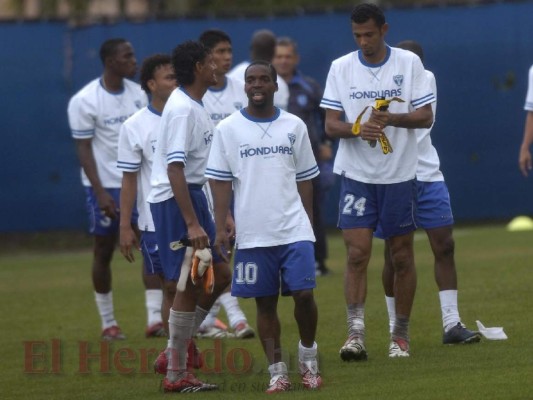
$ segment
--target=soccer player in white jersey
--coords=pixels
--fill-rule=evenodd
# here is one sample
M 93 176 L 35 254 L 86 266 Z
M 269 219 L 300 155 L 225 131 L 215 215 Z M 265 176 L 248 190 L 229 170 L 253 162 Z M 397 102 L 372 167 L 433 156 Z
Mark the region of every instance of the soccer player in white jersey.
M 227 76 L 233 78 L 240 80 L 244 83 L 244 74 L 247 67 L 249 66 L 251 62 L 261 60 L 270 62 L 274 59 L 276 46 L 276 36 L 272 31 L 265 29 L 261 29 L 254 32 L 250 45 L 250 61 L 243 61 L 237 65 L 227 73 Z M 289 88 L 286 82 L 278 75 L 277 81 L 278 83 L 278 89 L 274 96 L 274 105 L 279 108 L 286 110 L 288 109 L 289 97 Z
M 530 148 L 533 141 L 533 65 L 529 68 L 528 83 L 528 87 L 524 109 L 527 113 L 526 116 L 523 140 L 520 148 L 519 157 L 519 166 L 520 170 L 525 177 L 527 177 L 533 168 L 533 163 Z
M 209 113 L 215 126 L 223 119 L 247 105 L 247 99 L 244 89 L 244 83 L 240 80 L 226 76 L 232 64 L 232 46 L 231 39 L 227 33 L 218 29 L 210 29 L 205 31 L 200 35 L 199 40 L 211 53 L 216 66 L 215 74 L 217 78 L 217 84 L 209 87 L 202 100 L 206 109 Z M 224 338 L 235 337 L 240 339 L 253 338 L 255 333 L 248 323 L 246 316 L 240 307 L 237 298 L 231 295 L 230 285 L 215 303 L 206 318 L 200 326 L 197 335 L 198 337 L 215 338 Z M 222 304 L 227 314 L 230 327 L 234 330 L 234 334 L 220 327 L 217 317 Z M 207 183 L 204 187 L 212 212 L 212 196 Z M 234 228 L 233 218 L 230 225 Z
M 389 347 L 389 357 L 409 357 L 409 344 L 408 325 L 416 287 L 416 275 L 413 250 L 413 238 L 415 229 L 417 148 L 415 128 L 429 128 L 434 120 L 431 105 L 435 99 L 420 59 L 409 51 L 388 46 L 385 41 L 388 25 L 380 8 L 375 5 L 362 3 L 354 8 L 351 15 L 352 34 L 360 50 L 352 52 L 333 61 L 330 68 L 321 105 L 326 109 L 326 133 L 334 138 L 341 138 L 334 165 L 334 172 L 342 176 L 338 227 L 342 230 L 347 252 L 347 261 L 344 290 L 347 310 L 348 338 L 340 350 L 342 360 L 366 360 L 364 311 L 367 286 L 367 269 L 371 253 L 373 233 L 379 223 L 390 244 L 391 261 L 395 272 L 394 296 L 396 301 L 396 317 Z M 370 113 L 364 114 L 359 131 L 352 132 L 353 125 L 366 106 L 373 105 L 376 97 L 400 97 L 404 102 L 391 102 L 388 111 L 371 109 Z M 378 140 L 384 133 L 390 141 L 394 152 L 386 154 L 379 145 L 373 147 L 368 143 Z
M 267 394 L 289 390 L 291 386 L 286 365 L 282 360 L 281 347 L 281 329 L 277 311 L 279 293 L 292 296 L 295 304 L 294 313 L 301 337 L 298 348 L 299 368 L 304 388 L 316 389 L 322 384 L 318 368 L 316 341 L 317 310 L 314 298 L 315 276 L 312 219 L 312 180 L 319 172 L 313 153 L 305 124 L 301 119 L 274 106 L 273 97 L 277 87 L 277 73 L 272 65 L 263 61 L 255 61 L 246 69 L 245 88 L 249 101 L 246 108 L 230 116 L 218 124 L 205 176 L 215 181 L 212 186 L 215 203 L 215 224 L 217 228 L 215 247 L 222 258 L 229 245 L 229 238 L 223 226 L 234 187 L 235 199 L 236 248 L 232 286 L 232 294 L 238 297 L 255 298 L 257 309 L 257 330 L 268 360 L 271 377 Z
M 453 225 L 454 221 L 451 206 L 449 193 L 440 168 L 440 162 L 438 154 L 432 143 L 430 134 L 431 128 L 417 130 L 418 155 L 417 178 L 416 182 L 418 195 L 416 220 L 418 225 L 426 231 L 434 257 L 434 265 L 435 279 L 438 287 L 444 333 L 443 338 L 443 344 L 477 343 L 482 338 L 479 332 L 469 330 L 462 324 L 458 308 L 457 276 L 454 255 Z M 389 326 L 391 333 L 394 327 L 395 317 L 394 280 L 395 275 L 390 260 L 390 248 L 389 241 L 385 240 L 385 260 L 382 278 L 387 308 L 389 316 Z M 408 40 L 398 43 L 396 47 L 411 51 L 418 55 L 423 62 L 423 50 L 416 41 Z M 431 87 L 436 99 L 437 95 L 436 79 L 431 71 L 426 71 Z M 432 110 L 435 117 L 437 101 L 432 104 Z M 374 236 L 381 237 L 379 225 Z
M 151 178 L 151 191 L 148 198 L 154 222 L 157 242 L 165 279 L 177 282 L 181 273 L 182 263 L 187 263 L 185 247 L 175 251 L 170 249 L 169 243 L 188 238 L 194 249 L 203 250 L 215 241 L 215 228 L 202 187 L 208 179 L 204 175 L 213 136 L 214 127 L 209 115 L 203 106 L 202 99 L 208 87 L 216 84 L 215 66 L 210 53 L 202 44 L 194 41 L 186 41 L 173 49 L 172 62 L 180 87 L 172 92 L 163 111 L 159 128 Z M 213 253 L 215 284 L 212 294 L 196 289 L 188 275 L 184 291 L 177 290 L 170 312 L 169 321 L 169 340 L 166 352 L 168 363 L 162 389 L 167 392 L 193 392 L 217 389 L 217 386 L 202 382 L 187 370 L 187 349 L 193 336 L 216 299 L 230 283 L 230 271 L 226 262 Z
M 154 286 L 146 290 L 146 301 L 148 313 L 148 319 L 146 333 L 146 337 L 167 336 L 169 311 L 176 289 L 175 281 L 163 281 L 163 274 L 155 237 L 155 230 L 147 199 L 150 189 L 150 179 L 153 155 L 156 143 L 156 137 L 163 108 L 168 98 L 177 85 L 169 54 L 156 54 L 144 60 L 141 67 L 140 78 L 141 88 L 150 96 L 150 104 L 136 113 L 123 124 L 120 131 L 118 150 L 118 168 L 123 174 L 120 201 L 120 250 L 128 261 L 134 262 L 133 249 L 140 249 L 143 256 L 143 280 L 146 287 Z M 138 224 L 140 232 L 140 246 L 137 234 L 129 222 L 136 203 L 139 215 Z M 162 308 L 163 296 L 162 286 L 164 287 L 166 304 Z
M 125 338 L 115 318 L 111 282 L 111 260 L 118 238 L 119 214 L 119 199 L 122 175 L 117 168 L 117 151 L 119 131 L 124 121 L 147 104 L 146 96 L 138 84 L 125 78 L 133 78 L 138 70 L 133 47 L 129 42 L 121 38 L 106 40 L 100 47 L 100 57 L 104 67 L 102 75 L 90 82 L 72 97 L 68 105 L 68 118 L 72 136 L 75 140 L 77 153 L 81 166 L 82 183 L 85 188 L 89 218 L 90 232 L 94 237 L 94 245 L 92 273 L 96 304 L 102 321 L 102 337 L 105 341 Z M 132 214 L 131 223 L 137 225 L 137 210 Z

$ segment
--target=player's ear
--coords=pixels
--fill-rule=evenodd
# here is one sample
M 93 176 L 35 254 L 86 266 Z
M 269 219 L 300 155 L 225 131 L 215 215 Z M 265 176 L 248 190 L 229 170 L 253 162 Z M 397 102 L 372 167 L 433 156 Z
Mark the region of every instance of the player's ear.
M 381 31 L 382 35 L 384 35 L 388 32 L 389 28 L 389 27 L 388 23 L 383 23 L 385 24 L 381 27 Z

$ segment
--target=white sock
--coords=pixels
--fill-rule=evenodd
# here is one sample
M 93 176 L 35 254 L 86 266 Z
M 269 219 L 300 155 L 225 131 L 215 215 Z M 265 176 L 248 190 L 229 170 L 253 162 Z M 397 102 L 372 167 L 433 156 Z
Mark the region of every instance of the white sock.
M 439 292 L 440 303 L 441 305 L 442 318 L 444 331 L 447 331 L 461 321 L 458 309 L 458 290 L 444 290 Z
M 208 311 L 198 306 L 196 306 L 195 313 L 195 322 L 194 327 L 193 334 L 196 334 L 200 327 L 203 323 L 208 315 Z
M 151 326 L 158 323 L 162 322 L 161 310 L 163 298 L 163 293 L 161 289 L 149 289 L 145 291 L 145 300 L 147 312 L 147 326 Z
M 218 300 L 221 303 L 225 310 L 228 318 L 229 324 L 234 330 L 238 324 L 242 322 L 247 322 L 247 319 L 239 305 L 237 298 L 232 296 L 230 292 L 226 292 L 221 295 Z
M 271 377 L 273 377 L 279 375 L 283 375 L 288 376 L 288 372 L 286 364 L 283 362 L 279 362 L 277 363 L 272 364 L 268 367 L 268 371 L 270 372 Z
M 314 342 L 312 347 L 310 348 L 304 347 L 301 342 L 302 341 L 299 341 L 298 350 L 299 361 L 301 362 L 310 361 L 315 361 L 317 356 L 317 344 L 318 343 Z
M 170 310 L 169 323 L 169 349 L 167 350 L 169 353 L 167 368 L 167 379 L 173 382 L 177 380 L 179 375 L 184 371 L 186 371 L 186 367 L 189 341 L 191 340 L 194 327 L 195 317 L 195 312 L 184 312 L 176 311 L 171 308 Z
M 117 321 L 115 320 L 113 302 L 113 298 L 111 291 L 107 293 L 99 293 L 95 292 L 95 299 L 98 310 L 101 318 L 103 330 L 109 328 L 109 327 L 118 325 Z
M 199 328 L 200 331 L 204 331 L 214 326 L 217 316 L 220 310 L 220 304 L 218 300 L 219 299 L 217 299 L 209 311 L 207 315 L 204 319 Z
M 395 310 L 395 299 L 396 298 L 392 297 L 385 296 L 386 303 L 389 319 L 389 332 L 392 333 L 394 327 L 396 315 Z

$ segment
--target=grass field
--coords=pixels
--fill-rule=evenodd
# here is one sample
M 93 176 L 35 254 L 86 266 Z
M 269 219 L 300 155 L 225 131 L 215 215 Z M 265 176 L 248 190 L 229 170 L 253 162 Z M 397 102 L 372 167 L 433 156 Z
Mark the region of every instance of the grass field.
M 459 303 L 462 320 L 473 329 L 477 318 L 487 326 L 503 326 L 509 338 L 505 341 L 483 341 L 477 345 L 442 346 L 441 318 L 436 286 L 433 279 L 432 258 L 424 233 L 416 234 L 416 258 L 418 273 L 418 286 L 411 321 L 411 357 L 407 359 L 388 359 L 387 352 L 389 339 L 387 315 L 380 280 L 382 241 L 375 241 L 369 276 L 366 314 L 368 363 L 343 363 L 337 354 L 347 335 L 342 284 L 345 252 L 339 234 L 332 233 L 329 240 L 330 256 L 328 264 L 334 274 L 319 278 L 316 296 L 319 309 L 318 341 L 324 386 L 318 393 L 295 389 L 288 395 L 292 399 L 344 398 L 393 400 L 400 399 L 533 399 L 533 347 L 530 341 L 533 330 L 532 296 L 533 282 L 533 231 L 508 233 L 503 225 L 477 227 L 463 227 L 455 229 L 456 251 L 460 288 Z M 42 240 L 37 248 L 22 246 L 9 250 L 3 249 L 0 256 L 0 302 L 2 309 L 2 347 L 0 363 L 0 399 L 154 399 L 164 396 L 159 390 L 160 377 L 151 372 L 151 362 L 165 345 L 165 339 L 144 339 L 145 311 L 139 265 L 128 264 L 117 252 L 113 266 L 115 314 L 128 339 L 102 348 L 99 339 L 99 322 L 90 281 L 90 248 L 83 241 L 72 249 L 46 249 Z M 198 340 L 199 347 L 209 353 L 207 365 L 211 370 L 199 376 L 222 385 L 220 392 L 184 395 L 189 397 L 245 399 L 265 398 L 263 391 L 268 379 L 265 360 L 257 339 L 218 341 Z M 292 301 L 284 298 L 279 304 L 282 323 L 282 340 L 293 382 L 299 382 L 296 372 L 297 332 L 292 317 Z M 255 324 L 254 304 L 252 299 L 240 302 L 251 322 Z

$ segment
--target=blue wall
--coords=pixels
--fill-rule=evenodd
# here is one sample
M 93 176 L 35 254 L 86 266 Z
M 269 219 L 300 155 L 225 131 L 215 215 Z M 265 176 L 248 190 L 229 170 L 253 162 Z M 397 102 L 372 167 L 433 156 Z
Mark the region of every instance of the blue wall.
M 0 149 L 0 178 L 4 184 L 0 202 L 0 232 L 86 228 L 84 197 L 79 179 L 79 171 L 66 116 L 66 106 L 71 95 L 102 71 L 97 51 L 102 41 L 110 37 L 122 36 L 133 42 L 139 61 L 155 52 L 169 52 L 178 42 L 197 37 L 205 28 L 218 27 L 228 32 L 233 39 L 235 63 L 247 58 L 249 39 L 254 30 L 267 27 L 280 36 L 289 35 L 299 42 L 303 71 L 324 84 L 331 60 L 354 49 L 348 14 L 327 14 L 269 19 L 223 20 L 181 20 L 141 23 L 123 23 L 73 29 L 62 23 L 0 24 L 2 68 L 2 131 L 8 145 Z M 533 214 L 533 184 L 519 175 L 517 160 L 525 116 L 523 107 L 526 91 L 528 67 L 533 63 L 533 3 L 489 5 L 471 8 L 439 8 L 388 10 L 387 17 L 390 27 L 388 38 L 390 45 L 407 38 L 419 41 L 425 49 L 425 64 L 437 77 L 439 99 L 437 120 L 433 133 L 433 140 L 439 152 L 457 220 L 503 219 L 520 214 Z M 327 212 L 328 224 L 335 225 L 337 196 L 334 188 Z

